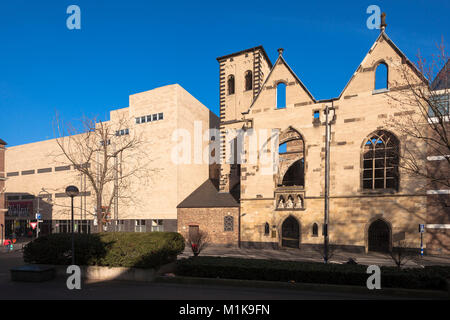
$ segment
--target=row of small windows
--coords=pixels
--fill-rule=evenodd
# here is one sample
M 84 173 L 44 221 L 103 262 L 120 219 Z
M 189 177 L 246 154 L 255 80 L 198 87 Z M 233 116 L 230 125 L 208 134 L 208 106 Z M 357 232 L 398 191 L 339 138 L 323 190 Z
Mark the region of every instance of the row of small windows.
M 142 124 L 147 122 L 151 122 L 161 120 L 163 120 L 163 113 L 156 113 L 154 114 L 145 116 L 137 117 L 135 119 L 136 124 Z
M 9 201 L 29 200 L 33 200 L 38 198 L 43 199 L 51 200 L 53 196 L 53 195 L 49 193 L 50 194 L 42 194 L 38 196 L 32 195 L 33 194 L 15 195 L 8 196 L 5 198 Z M 57 198 L 70 197 L 64 192 L 60 193 L 56 193 L 54 194 L 55 198 Z M 89 191 L 83 191 L 85 192 L 80 192 L 78 196 L 91 196 L 91 192 Z
M 151 224 L 149 229 L 151 232 L 164 231 L 163 222 L 163 220 L 157 219 L 152 219 Z M 147 229 L 146 220 L 140 219 L 139 220 L 135 220 L 135 232 L 147 232 Z M 119 230 L 124 228 L 124 220 L 119 220 Z M 120 226 L 121 224 L 122 226 L 121 228 Z
M 245 83 L 244 89 L 245 91 L 252 90 L 253 88 L 253 75 L 252 71 L 248 70 L 249 71 L 246 71 L 244 75 Z M 234 75 L 229 75 L 227 80 L 228 94 L 231 95 L 235 93 L 235 79 Z
M 150 231 L 153 232 L 164 231 L 163 220 L 156 219 L 152 219 L 150 227 L 147 230 L 146 225 L 146 220 L 138 220 L 134 220 L 134 232 L 146 232 Z M 56 220 L 55 227 L 55 232 L 60 233 L 67 233 L 71 232 L 71 220 Z M 90 220 L 75 220 L 75 230 L 76 232 L 79 225 L 83 234 L 83 228 L 88 229 L 86 233 L 90 231 Z M 126 231 L 125 224 L 125 220 L 116 220 L 115 223 L 117 227 L 117 231 Z
M 11 172 L 7 172 L 7 177 L 12 177 L 22 175 L 29 175 L 37 173 L 39 174 L 41 173 L 45 173 L 52 172 L 53 168 L 49 167 L 47 168 L 43 168 L 35 170 L 35 169 L 20 171 L 22 172 L 17 171 Z M 67 165 L 65 166 L 58 166 L 54 168 L 54 171 L 57 172 L 62 171 L 66 171 L 71 169 L 71 165 Z M 84 164 L 83 167 L 90 166 L 90 164 Z M 74 165 L 74 169 L 76 169 L 75 167 Z
M 270 232 L 270 226 L 268 222 L 266 222 L 264 226 L 264 234 L 265 236 L 269 236 Z M 314 223 L 312 227 L 312 236 L 318 236 L 318 224 L 316 223 Z
M 117 136 L 129 135 L 129 129 L 127 128 L 125 129 L 117 130 L 115 134 Z

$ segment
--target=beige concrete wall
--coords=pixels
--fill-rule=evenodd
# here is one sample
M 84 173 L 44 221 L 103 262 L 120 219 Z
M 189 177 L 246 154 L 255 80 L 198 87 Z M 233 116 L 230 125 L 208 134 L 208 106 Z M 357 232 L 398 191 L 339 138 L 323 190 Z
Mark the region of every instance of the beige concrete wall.
M 171 160 L 171 151 L 175 144 L 172 140 L 172 134 L 179 126 L 183 126 L 193 136 L 193 120 L 200 120 L 204 129 L 210 128 L 210 121 L 217 121 L 217 117 L 179 86 L 175 84 L 131 95 L 129 107 L 111 111 L 110 120 L 105 122 L 105 126 L 111 126 L 111 148 L 118 147 L 129 139 L 138 136 L 140 142 L 138 150 L 132 150 L 125 154 L 122 164 L 125 173 L 132 168 L 139 168 L 136 174 L 129 178 L 124 191 L 120 191 L 119 210 L 119 219 L 177 219 L 176 205 L 193 191 L 208 178 L 209 164 L 187 165 L 181 169 Z M 19 172 L 18 176 L 9 177 L 6 184 L 8 193 L 25 193 L 37 196 L 43 187 L 53 195 L 51 214 L 44 212 L 44 219 L 70 219 L 69 210 L 70 198 L 56 198 L 54 193 L 62 193 L 68 184 L 80 185 L 80 174 L 71 166 L 70 170 L 55 172 L 54 167 L 68 164 L 67 160 L 62 156 L 55 139 L 8 148 L 6 156 L 6 172 Z M 136 125 L 135 117 L 147 116 L 156 113 L 164 113 L 164 119 Z M 114 136 L 115 129 L 119 122 L 123 122 L 121 128 L 128 128 L 131 133 L 127 136 Z M 87 207 L 93 217 L 95 204 L 94 193 L 88 186 L 91 196 L 87 200 Z M 38 169 L 52 167 L 51 173 L 37 173 Z M 112 189 L 112 182 L 106 188 L 106 196 Z M 27 170 L 35 170 L 34 174 L 21 174 Z M 79 206 L 76 199 L 74 205 Z M 107 204 L 105 198 L 103 205 Z
M 204 135 L 209 135 L 209 129 L 218 129 L 218 117 L 205 106 L 195 99 L 191 94 L 181 87 L 177 87 L 178 101 L 178 108 L 177 129 L 184 129 L 191 133 L 191 163 L 177 165 L 177 205 L 182 201 L 194 190 L 209 178 L 209 158 L 205 159 L 205 152 L 209 152 L 211 140 Z M 219 135 L 214 138 L 219 139 Z M 214 151 L 219 153 L 219 150 Z
M 65 193 L 65 187 L 69 185 L 80 185 L 80 175 L 71 165 L 69 170 L 56 171 L 55 168 L 68 165 L 58 146 L 53 139 L 44 141 L 11 147 L 6 150 L 6 173 L 18 172 L 19 176 L 8 176 L 6 183 L 6 192 L 8 195 L 21 194 L 33 195 L 37 197 L 44 187 L 45 191 L 40 194 L 45 195 L 48 193 L 52 194 L 52 201 L 43 200 L 40 204 L 42 209 L 43 219 L 63 220 L 70 219 L 70 198 L 64 197 L 56 197 L 55 194 L 61 193 Z M 51 172 L 38 173 L 38 169 L 45 169 L 51 167 Z M 34 170 L 34 174 L 24 174 L 24 171 Z M 92 208 L 92 199 L 88 197 L 88 205 Z M 79 203 L 75 200 L 75 208 L 79 211 Z M 34 208 L 37 209 L 37 198 L 34 201 Z M 30 218 L 34 219 L 34 215 Z

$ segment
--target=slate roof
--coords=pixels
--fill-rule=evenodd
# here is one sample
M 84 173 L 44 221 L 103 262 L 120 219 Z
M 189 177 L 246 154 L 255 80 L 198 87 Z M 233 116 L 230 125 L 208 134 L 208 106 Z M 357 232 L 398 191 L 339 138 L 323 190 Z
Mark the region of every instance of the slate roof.
M 238 196 L 239 198 L 239 186 L 233 188 L 232 193 L 219 192 L 218 184 L 219 186 L 218 180 L 214 180 L 208 179 L 177 206 L 177 208 L 202 208 L 225 207 L 239 207 Z

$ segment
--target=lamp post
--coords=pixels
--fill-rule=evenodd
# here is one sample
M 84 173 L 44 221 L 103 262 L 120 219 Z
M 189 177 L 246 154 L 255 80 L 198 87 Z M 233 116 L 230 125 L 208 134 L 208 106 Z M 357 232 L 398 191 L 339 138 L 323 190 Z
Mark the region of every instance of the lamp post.
M 328 263 L 329 240 L 328 231 L 329 209 L 329 179 L 330 157 L 330 143 L 331 129 L 331 125 L 335 120 L 335 109 L 333 106 L 333 101 L 331 101 L 331 107 L 326 103 L 325 110 L 325 123 L 326 127 L 325 142 L 325 181 L 324 204 L 324 224 L 323 228 L 324 242 L 324 262 Z M 331 115 L 331 121 L 328 119 Z
M 51 196 L 51 194 L 48 192 L 43 188 L 40 189 L 42 190 L 38 193 L 37 206 L 37 210 L 36 214 L 40 214 L 40 204 L 41 194 L 44 192 Z M 40 229 L 39 225 L 40 221 L 39 220 L 41 219 L 37 219 L 37 215 L 36 217 L 37 223 L 37 229 L 36 234 L 37 234 L 36 238 L 40 237 L 39 236 Z M 51 197 L 50 197 L 48 201 L 51 202 Z M 50 232 L 51 226 L 49 228 L 49 234 Z M 50 223 L 51 225 L 51 220 L 50 219 Z
M 76 264 L 75 263 L 75 259 L 74 240 L 74 215 L 73 198 L 79 194 L 79 191 L 77 187 L 75 186 L 68 186 L 65 191 L 68 196 L 71 197 L 71 222 L 72 242 L 72 265 Z

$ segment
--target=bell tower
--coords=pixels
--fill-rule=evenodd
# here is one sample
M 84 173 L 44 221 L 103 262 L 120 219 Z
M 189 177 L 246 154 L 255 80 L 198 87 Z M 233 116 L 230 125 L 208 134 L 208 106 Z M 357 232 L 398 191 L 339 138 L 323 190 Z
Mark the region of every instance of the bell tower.
M 241 128 L 243 124 L 243 118 L 242 113 L 247 111 L 260 89 L 272 66 L 271 62 L 262 46 L 259 46 L 217 58 L 219 63 L 220 97 L 220 132 L 221 138 L 220 143 L 221 147 L 220 158 L 221 163 L 220 176 L 220 192 L 229 192 L 240 180 L 240 166 L 236 161 L 236 156 L 230 158 L 229 155 L 241 151 L 236 149 L 236 141 L 233 142 L 226 138 L 227 131 L 234 129 Z

